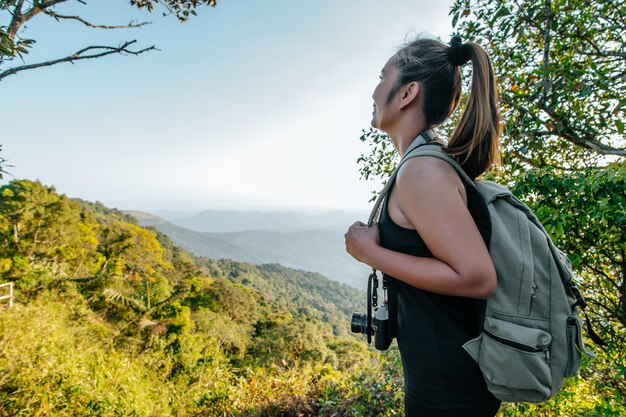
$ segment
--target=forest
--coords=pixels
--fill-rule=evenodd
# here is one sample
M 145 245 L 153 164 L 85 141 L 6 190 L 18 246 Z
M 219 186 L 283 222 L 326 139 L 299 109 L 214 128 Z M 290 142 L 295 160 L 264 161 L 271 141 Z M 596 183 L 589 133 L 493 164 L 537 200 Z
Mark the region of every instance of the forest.
M 15 283 L 13 308 L 0 308 L 0 416 L 53 415 L 57 416 L 272 415 L 369 415 L 400 411 L 398 355 L 381 358 L 369 351 L 364 341 L 348 333 L 351 312 L 361 310 L 364 298 L 362 292 L 314 273 L 268 264 L 258 266 L 230 261 L 196 258 L 171 244 L 168 238 L 152 229 L 137 227 L 134 219 L 97 203 L 70 199 L 37 181 L 15 180 L 0 188 L 0 266 L 3 280 Z

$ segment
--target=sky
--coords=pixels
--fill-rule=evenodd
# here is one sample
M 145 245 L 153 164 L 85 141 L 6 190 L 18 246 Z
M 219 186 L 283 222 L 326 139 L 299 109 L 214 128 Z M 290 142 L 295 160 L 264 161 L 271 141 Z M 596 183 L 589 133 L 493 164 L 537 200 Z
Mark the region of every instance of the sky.
M 189 22 L 181 24 L 174 17 L 134 9 L 125 1 L 90 0 L 86 6 L 77 3 L 57 8 L 58 14 L 77 15 L 97 24 L 125 24 L 132 20 L 152 22 L 140 29 L 101 30 L 40 15 L 30 21 L 21 36 L 37 40 L 25 64 L 66 56 L 88 45 L 116 45 L 135 38 L 139 48 L 155 45 L 159 50 L 136 56 L 113 56 L 21 72 L 0 81 L 1 154 L 12 166 L 1 185 L 15 178 L 37 179 L 62 193 L 125 210 L 158 210 L 195 211 L 210 209 L 324 210 L 331 209 L 366 211 L 378 182 L 360 180 L 356 160 L 369 148 L 358 139 L 371 122 L 372 93 L 383 65 L 399 46 L 419 33 L 440 37 L 447 42 L 453 30 L 448 13 L 453 0 L 434 2 L 422 0 L 268 1 L 219 1 L 216 8 L 201 8 Z M 0 25 L 6 24 L 6 13 L 0 15 Z

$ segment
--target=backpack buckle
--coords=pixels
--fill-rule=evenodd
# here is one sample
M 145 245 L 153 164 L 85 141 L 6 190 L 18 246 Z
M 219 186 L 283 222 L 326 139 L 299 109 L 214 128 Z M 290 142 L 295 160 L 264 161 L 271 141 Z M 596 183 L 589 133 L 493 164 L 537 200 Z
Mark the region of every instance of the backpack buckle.
M 573 281 L 567 281 L 564 283 L 566 288 L 569 289 L 572 294 L 575 298 L 576 302 L 575 300 L 574 306 L 578 306 L 582 308 L 580 309 L 584 309 L 587 307 L 587 303 L 576 285 Z

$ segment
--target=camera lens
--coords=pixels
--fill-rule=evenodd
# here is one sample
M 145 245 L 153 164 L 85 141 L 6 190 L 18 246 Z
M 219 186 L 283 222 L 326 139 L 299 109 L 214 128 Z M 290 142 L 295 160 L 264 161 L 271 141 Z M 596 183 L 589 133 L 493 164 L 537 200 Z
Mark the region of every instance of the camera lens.
M 367 323 L 367 314 L 363 313 L 353 313 L 351 321 L 351 331 L 355 333 L 368 334 Z

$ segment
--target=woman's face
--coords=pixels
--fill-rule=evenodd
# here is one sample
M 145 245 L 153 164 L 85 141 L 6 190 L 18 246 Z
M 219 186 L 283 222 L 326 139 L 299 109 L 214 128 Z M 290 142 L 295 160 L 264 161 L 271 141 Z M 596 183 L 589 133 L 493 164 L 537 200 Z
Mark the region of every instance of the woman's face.
M 390 58 L 381 71 L 379 84 L 376 87 L 372 95 L 373 102 L 373 110 L 371 123 L 372 127 L 387 131 L 385 128 L 389 126 L 395 118 L 393 107 L 390 106 L 391 102 L 387 103 L 390 93 L 395 85 L 398 75 L 398 69 L 396 63 L 396 55 Z

